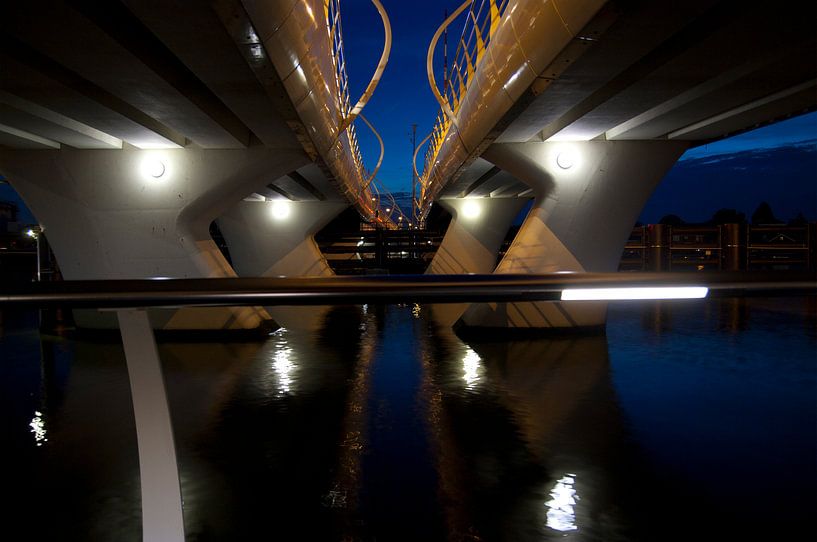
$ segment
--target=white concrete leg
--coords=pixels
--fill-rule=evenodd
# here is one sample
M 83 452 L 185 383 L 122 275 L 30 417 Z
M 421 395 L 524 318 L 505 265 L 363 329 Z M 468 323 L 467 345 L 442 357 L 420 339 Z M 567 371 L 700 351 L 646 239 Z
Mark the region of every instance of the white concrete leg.
M 68 149 L 40 151 L 0 150 L 0 171 L 21 195 L 46 232 L 64 278 L 71 280 L 225 277 L 236 275 L 209 236 L 209 223 L 233 205 L 277 177 L 303 166 L 309 160 L 301 150 L 259 148 L 243 149 L 93 150 Z M 254 329 L 270 317 L 265 311 L 249 307 L 186 309 L 171 311 L 151 311 L 152 321 L 164 329 Z M 116 327 L 115 318 L 105 323 L 98 318 L 90 327 Z
M 227 243 L 234 268 L 238 275 L 246 277 L 277 276 L 300 277 L 326 277 L 334 274 L 328 263 L 314 240 L 314 235 L 348 206 L 345 202 L 333 201 L 299 201 L 278 200 L 274 202 L 252 201 L 241 201 L 218 218 L 219 227 Z M 328 308 L 324 306 L 304 307 L 266 307 L 274 320 L 287 329 L 318 329 Z
M 498 252 L 512 222 L 528 200 L 517 198 L 451 198 L 438 200 L 439 204 L 452 214 L 452 219 L 441 244 L 426 272 L 428 274 L 453 274 L 472 273 L 483 274 L 490 273 L 495 269 Z
M 514 219 L 529 200 L 517 198 L 450 198 L 437 201 L 452 214 L 452 219 L 441 244 L 426 272 L 428 274 L 456 274 L 469 273 L 488 274 L 494 270 L 499 250 Z M 431 306 L 431 312 L 434 318 L 440 325 L 449 326 L 453 325 L 468 307 L 467 303 L 435 304 Z
M 171 420 L 161 366 L 151 326 L 145 310 L 121 310 L 117 312 L 129 375 L 138 443 L 142 505 L 143 540 L 147 542 L 184 542 L 184 527 L 180 483 Z
M 529 185 L 536 195 L 535 204 L 495 273 L 521 273 L 532 274 L 565 271 L 612 272 L 616 270 L 625 243 L 640 212 L 655 187 L 687 147 L 687 143 L 663 141 L 591 141 L 567 143 L 494 144 L 482 156 Z M 472 327 L 522 328 L 578 328 L 603 326 L 606 321 L 606 304 L 594 302 L 532 302 L 514 303 L 472 304 L 463 315 L 460 324 Z

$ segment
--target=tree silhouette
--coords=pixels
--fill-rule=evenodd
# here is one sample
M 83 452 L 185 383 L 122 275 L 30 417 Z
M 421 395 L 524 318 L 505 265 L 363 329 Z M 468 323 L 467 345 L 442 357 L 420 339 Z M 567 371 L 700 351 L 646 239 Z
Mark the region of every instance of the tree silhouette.
M 710 224 L 715 225 L 729 224 L 732 223 L 743 224 L 747 223 L 745 214 L 734 209 L 722 208 L 715 212 L 711 219 L 707 222 Z
M 788 223 L 791 225 L 801 226 L 806 225 L 809 223 L 808 219 L 804 216 L 802 212 L 799 212 L 796 217 L 795 217 Z
M 764 201 L 759 204 L 759 205 L 752 215 L 751 220 L 753 224 L 779 224 L 784 223 L 774 216 L 773 212 L 769 204 Z
M 659 224 L 669 225 L 673 226 L 677 226 L 685 224 L 685 222 L 682 218 L 677 215 L 673 214 L 668 214 L 663 217 L 659 220 Z

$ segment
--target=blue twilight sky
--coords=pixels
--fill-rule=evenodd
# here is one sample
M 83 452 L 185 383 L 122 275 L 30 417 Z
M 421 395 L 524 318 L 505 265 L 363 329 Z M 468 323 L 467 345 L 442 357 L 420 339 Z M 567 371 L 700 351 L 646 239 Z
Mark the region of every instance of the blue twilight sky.
M 721 208 L 736 208 L 750 216 L 760 202 L 766 200 L 781 219 L 788 219 L 801 212 L 811 220 L 817 219 L 817 114 L 811 113 L 718 142 L 690 149 L 664 179 L 642 214 L 641 220 L 655 222 L 668 213 L 680 214 L 687 221 L 704 221 Z M 453 11 L 459 2 L 439 0 L 415 0 L 411 2 L 382 0 L 391 20 L 393 35 L 392 53 L 382 80 L 364 113 L 385 140 L 385 156 L 378 178 L 385 187 L 393 191 L 409 191 L 411 187 L 411 125 L 416 122 L 418 143 L 430 131 L 439 108 L 429 88 L 425 64 L 427 47 L 446 10 Z M 347 69 L 353 101 L 361 94 L 370 77 L 382 50 L 383 36 L 379 16 L 370 2 L 362 0 L 345 0 L 342 12 Z M 358 133 L 366 165 L 373 168 L 380 148 L 363 123 L 358 122 Z M 461 23 L 455 23 L 452 28 L 461 29 Z M 437 59 L 438 72 L 443 60 Z
M 392 47 L 388 65 L 371 101 L 366 106 L 363 113 L 379 132 L 385 143 L 385 157 L 377 178 L 390 191 L 410 191 L 412 175 L 411 168 L 412 149 L 411 136 L 412 124 L 417 124 L 417 143 L 421 141 L 432 129 L 439 107 L 429 87 L 426 69 L 426 56 L 429 43 L 438 26 L 442 23 L 446 9 L 453 11 L 462 1 L 434 0 L 417 0 L 413 1 L 381 0 L 390 18 L 393 34 Z M 369 81 L 382 51 L 384 36 L 379 15 L 369 0 L 343 0 L 342 5 L 343 37 L 352 102 L 359 98 Z M 363 122 L 356 121 L 356 127 L 367 167 L 374 168 L 380 151 L 376 140 Z M 455 22 L 453 28 L 461 29 L 461 25 Z M 442 68 L 441 54 L 437 65 Z M 422 150 L 417 163 L 422 163 Z M 437 49 L 442 50 L 442 41 Z

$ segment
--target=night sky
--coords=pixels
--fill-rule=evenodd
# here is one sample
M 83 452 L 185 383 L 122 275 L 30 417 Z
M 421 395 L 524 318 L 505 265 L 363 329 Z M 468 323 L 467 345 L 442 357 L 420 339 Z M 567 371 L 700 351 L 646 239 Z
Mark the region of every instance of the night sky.
M 767 201 L 779 219 L 787 220 L 801 213 L 810 220 L 817 220 L 817 113 L 811 113 L 688 151 L 664 179 L 645 208 L 640 220 L 648 223 L 657 221 L 666 214 L 673 213 L 690 222 L 708 220 L 719 208 L 734 208 L 749 216 L 761 201 Z M 431 129 L 439 108 L 428 86 L 425 63 L 427 47 L 434 32 L 443 19 L 445 10 L 453 11 L 460 2 L 440 0 L 382 0 L 392 24 L 393 42 L 389 63 L 372 99 L 362 112 L 379 131 L 385 142 L 385 156 L 378 177 L 382 185 L 394 192 L 411 191 L 411 125 L 417 124 L 417 141 L 422 140 Z M 382 50 L 383 34 L 379 16 L 370 1 L 346 0 L 343 4 L 343 34 L 348 73 L 353 103 L 359 97 L 369 80 Z M 377 161 L 379 147 L 365 124 L 359 121 L 356 125 L 366 165 L 371 168 Z M 20 201 L 9 186 L 0 184 L 0 200 Z M 22 220 L 33 222 L 33 218 L 24 214 Z M 454 49 L 452 37 L 449 52 Z M 442 67 L 440 53 L 437 65 Z M 417 162 L 422 162 L 422 150 Z
M 735 208 L 749 217 L 761 201 L 767 201 L 779 219 L 787 220 L 801 213 L 810 220 L 817 220 L 817 113 L 811 113 L 711 144 L 690 149 L 664 179 L 642 213 L 641 222 L 657 222 L 664 214 L 675 213 L 688 222 L 706 221 L 720 208 Z M 392 22 L 393 44 L 388 66 L 373 98 L 363 112 L 385 140 L 385 156 L 378 177 L 383 185 L 394 192 L 411 190 L 411 124 L 417 123 L 417 141 L 422 140 L 431 129 L 439 107 L 429 88 L 425 63 L 427 47 L 447 8 L 451 13 L 460 2 L 432 0 L 414 0 L 410 2 L 382 0 Z M 371 76 L 382 49 L 383 35 L 379 16 L 371 3 L 361 0 L 348 0 L 343 3 L 344 44 L 353 102 L 361 94 Z M 367 166 L 372 168 L 378 159 L 379 147 L 366 126 L 358 121 L 358 133 Z M 438 53 L 437 76 L 440 85 L 442 60 Z M 459 33 L 462 24 L 454 22 L 451 36 Z M 449 53 L 454 49 L 455 38 L 450 38 Z M 423 148 L 418 158 L 418 164 L 422 164 Z

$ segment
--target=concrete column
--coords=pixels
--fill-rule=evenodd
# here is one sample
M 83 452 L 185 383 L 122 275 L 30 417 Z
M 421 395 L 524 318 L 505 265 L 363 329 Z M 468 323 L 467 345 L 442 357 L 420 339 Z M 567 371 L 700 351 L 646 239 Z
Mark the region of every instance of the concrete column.
M 209 224 L 231 206 L 272 180 L 307 163 L 309 159 L 299 150 L 273 150 L 260 148 L 231 150 L 180 149 L 162 150 L 96 150 L 0 151 L 0 171 L 18 191 L 45 230 L 64 277 L 69 280 L 224 277 L 236 276 L 209 235 Z M 252 308 L 196 308 L 191 309 L 151 311 L 150 316 L 155 329 L 252 329 L 270 318 L 265 311 Z M 79 325 L 114 328 L 116 323 L 109 313 L 94 317 L 86 311 L 76 319 Z
M 428 274 L 459 274 L 468 273 L 487 274 L 494 271 L 499 250 L 513 221 L 528 200 L 520 198 L 451 198 L 437 200 L 452 216 L 452 220 L 440 245 L 426 272 Z M 469 304 L 441 304 L 431 306 L 435 319 L 442 325 L 453 325 L 467 308 Z
M 648 270 L 655 272 L 668 270 L 670 266 L 670 249 L 672 226 L 663 224 L 650 224 L 647 229 L 647 245 L 648 249 L 647 264 Z
M 514 218 L 518 215 L 527 200 L 518 198 L 449 198 L 436 201 L 452 214 L 452 219 L 440 246 L 426 272 L 432 274 L 490 273 L 495 269 L 498 252 Z
M 239 276 L 258 277 L 264 276 L 311 277 L 326 277 L 334 274 L 314 239 L 314 235 L 349 205 L 343 201 L 300 201 L 276 200 L 271 202 L 255 201 L 241 201 L 218 219 L 219 227 L 227 243 L 234 268 Z M 311 307 L 270 307 L 266 308 L 276 322 L 289 329 L 318 329 L 322 323 L 327 306 Z
M 117 312 L 129 376 L 139 455 L 143 537 L 143 541 L 184 541 L 184 526 L 180 482 L 171 420 L 159 356 L 150 323 L 145 310 L 123 310 Z
M 561 271 L 615 272 L 625 243 L 640 212 L 655 187 L 688 146 L 685 142 L 654 141 L 587 141 L 589 142 L 493 144 L 482 156 L 529 185 L 536 195 L 534 206 L 495 273 L 543 273 Z M 606 320 L 606 304 L 594 302 L 537 302 L 524 303 L 473 304 L 464 314 L 459 324 L 472 327 L 523 328 L 586 328 L 603 326 Z
M 724 270 L 736 271 L 741 269 L 745 260 L 745 244 L 742 224 L 725 224 L 721 226 L 721 263 Z

